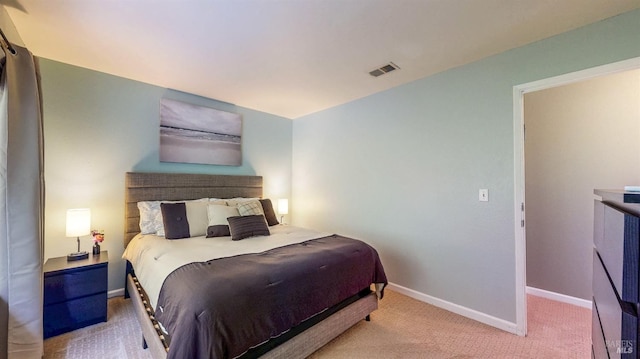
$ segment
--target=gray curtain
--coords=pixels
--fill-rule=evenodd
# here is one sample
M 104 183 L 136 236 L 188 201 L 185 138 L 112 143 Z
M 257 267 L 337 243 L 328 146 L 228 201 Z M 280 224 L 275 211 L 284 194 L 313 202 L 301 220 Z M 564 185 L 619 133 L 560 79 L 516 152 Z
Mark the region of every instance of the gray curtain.
M 1 62 L 2 68 L 0 83 L 0 358 L 41 358 L 43 354 L 43 271 L 43 211 L 44 205 L 43 142 L 42 119 L 38 67 L 32 55 L 27 49 L 12 45 L 15 55 L 3 44 L 4 55 Z

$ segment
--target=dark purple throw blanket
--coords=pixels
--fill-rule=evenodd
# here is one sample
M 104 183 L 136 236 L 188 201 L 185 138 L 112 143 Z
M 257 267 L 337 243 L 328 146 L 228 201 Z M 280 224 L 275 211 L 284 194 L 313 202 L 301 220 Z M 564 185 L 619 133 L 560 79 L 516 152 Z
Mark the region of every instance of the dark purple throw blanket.
M 188 264 L 177 269 L 167 277 L 160 292 L 156 314 L 157 318 L 167 330 L 171 338 L 168 359 L 191 358 L 234 358 L 272 338 L 280 335 L 303 321 L 356 294 L 373 283 L 388 283 L 376 249 L 361 241 L 334 235 L 263 252 Z

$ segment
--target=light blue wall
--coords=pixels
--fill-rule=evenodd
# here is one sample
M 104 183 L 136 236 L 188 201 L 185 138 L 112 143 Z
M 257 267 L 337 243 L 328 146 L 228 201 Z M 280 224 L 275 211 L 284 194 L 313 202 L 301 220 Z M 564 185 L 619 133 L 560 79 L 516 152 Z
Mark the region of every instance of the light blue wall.
M 293 127 L 293 201 L 291 207 L 294 224 L 358 237 L 372 243 L 380 253 L 390 281 L 413 290 L 513 323 L 516 319 L 515 296 L 513 98 L 513 86 L 557 75 L 640 56 L 640 10 L 629 13 L 358 100 L 295 120 Z M 478 202 L 479 188 L 489 188 L 490 202 Z
M 260 175 L 264 177 L 264 196 L 268 198 L 290 197 L 292 121 L 288 119 L 196 96 L 170 90 L 40 58 L 44 112 L 46 201 L 45 212 L 45 258 L 62 256 L 75 251 L 76 241 L 65 237 L 65 215 L 68 208 L 89 207 L 92 211 L 92 228 L 105 230 L 105 241 L 102 248 L 109 251 L 109 291 L 124 287 L 124 264 L 122 260 L 124 223 L 124 173 L 128 171 Z M 160 163 L 158 157 L 159 135 L 159 100 L 164 97 L 241 114 L 243 118 L 243 165 L 238 167 L 167 163 Z M 82 250 L 90 250 L 92 243 L 88 236 L 81 239 Z

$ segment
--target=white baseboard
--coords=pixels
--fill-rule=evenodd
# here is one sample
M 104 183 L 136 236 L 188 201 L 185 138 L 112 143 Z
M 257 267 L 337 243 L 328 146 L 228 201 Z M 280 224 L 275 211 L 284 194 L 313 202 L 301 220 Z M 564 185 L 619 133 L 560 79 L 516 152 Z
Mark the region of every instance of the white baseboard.
M 583 299 L 562 294 L 541 289 L 527 286 L 526 289 L 526 293 L 535 296 L 541 297 L 552 300 L 556 301 L 570 304 L 585 308 L 592 309 L 592 302 L 588 300 Z
M 110 298 L 121 296 L 124 296 L 124 288 L 119 288 L 121 289 L 118 289 L 110 291 L 107 292 L 107 297 Z
M 431 296 L 390 282 L 388 286 L 390 289 L 418 300 L 452 312 L 477 321 L 497 328 L 506 331 L 510 333 L 517 334 L 517 330 L 516 323 L 509 322 L 500 318 L 494 317 L 478 311 Z

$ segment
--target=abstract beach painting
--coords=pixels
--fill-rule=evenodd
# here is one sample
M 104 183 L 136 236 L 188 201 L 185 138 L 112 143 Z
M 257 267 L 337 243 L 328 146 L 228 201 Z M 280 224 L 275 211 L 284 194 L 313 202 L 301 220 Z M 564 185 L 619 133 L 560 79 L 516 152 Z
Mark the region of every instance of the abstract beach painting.
M 172 162 L 238 166 L 242 164 L 241 140 L 242 124 L 241 115 L 168 99 L 161 99 L 160 104 L 160 162 Z

